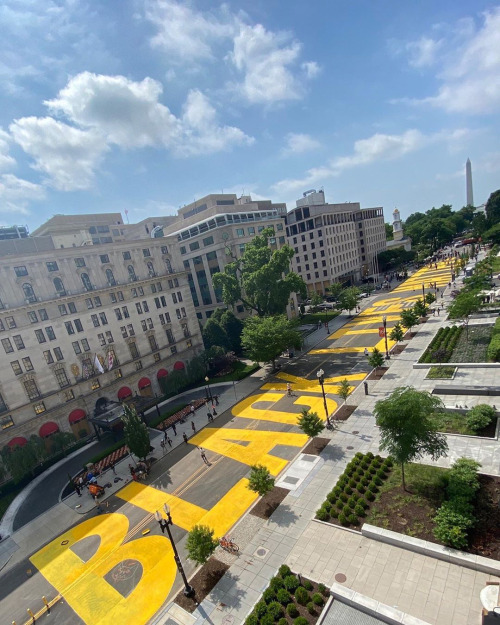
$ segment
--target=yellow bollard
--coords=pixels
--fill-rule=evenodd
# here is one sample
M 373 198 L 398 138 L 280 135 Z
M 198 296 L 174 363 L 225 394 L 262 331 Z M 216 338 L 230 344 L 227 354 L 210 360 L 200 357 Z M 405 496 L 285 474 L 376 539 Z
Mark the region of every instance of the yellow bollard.
M 42 599 L 47 611 L 47 614 L 50 614 L 50 607 L 49 603 L 44 595 L 43 597 L 42 595 Z
M 31 610 L 32 609 L 28 608 L 27 611 L 29 615 L 32 619 L 32 622 L 35 623 L 35 616 Z

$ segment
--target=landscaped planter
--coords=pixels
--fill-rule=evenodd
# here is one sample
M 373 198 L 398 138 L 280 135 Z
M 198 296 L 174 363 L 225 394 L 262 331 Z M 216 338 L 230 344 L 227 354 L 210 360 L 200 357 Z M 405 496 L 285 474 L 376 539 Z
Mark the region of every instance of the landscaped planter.
M 322 584 L 318 584 L 298 575 L 293 574 L 287 565 L 281 565 L 277 575 L 270 580 L 268 588 L 264 592 L 245 621 L 245 625 L 272 625 L 276 623 L 280 625 L 314 625 L 320 616 L 329 595 L 328 589 Z

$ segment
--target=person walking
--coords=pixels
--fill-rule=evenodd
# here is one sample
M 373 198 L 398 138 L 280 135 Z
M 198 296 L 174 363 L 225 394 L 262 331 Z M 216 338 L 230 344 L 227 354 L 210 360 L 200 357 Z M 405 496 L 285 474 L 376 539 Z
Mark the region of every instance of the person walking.
M 167 435 L 166 441 L 170 448 L 171 446 L 172 448 L 172 441 Z
M 292 396 L 292 392 L 291 385 L 288 381 L 286 386 L 287 390 L 287 394 L 288 396 Z
M 183 432 L 182 436 L 183 436 L 184 441 L 187 445 L 188 441 L 188 438 L 185 432 Z
M 112 461 L 110 465 L 109 466 L 109 467 L 112 471 L 115 476 L 116 474 L 115 464 Z
M 215 405 L 216 404 L 212 403 L 212 412 L 213 416 L 217 416 L 216 407 L 215 409 Z
M 191 417 L 194 417 L 195 412 L 195 408 L 193 403 L 191 403 L 190 410 Z
M 172 424 L 172 428 L 174 435 L 175 437 L 177 433 L 176 431 L 176 427 L 175 424 Z
M 80 496 L 81 498 L 81 489 L 79 485 L 78 481 L 74 482 L 73 481 L 73 485 L 76 492 L 79 498 Z
M 163 438 L 160 443 L 160 444 L 162 448 L 162 452 L 164 456 L 165 453 L 165 441 Z
M 214 399 L 217 406 L 219 405 L 219 397 L 218 395 L 214 395 Z
M 195 421 L 191 421 L 191 427 L 193 431 L 194 434 L 196 432 L 196 428 L 194 422 Z
M 208 460 L 206 456 L 205 451 L 202 447 L 197 448 L 199 449 L 201 457 L 206 465 L 209 466 L 210 466 L 210 462 Z
M 364 352 L 364 356 L 367 357 L 369 356 L 369 352 L 367 348 L 365 346 Z

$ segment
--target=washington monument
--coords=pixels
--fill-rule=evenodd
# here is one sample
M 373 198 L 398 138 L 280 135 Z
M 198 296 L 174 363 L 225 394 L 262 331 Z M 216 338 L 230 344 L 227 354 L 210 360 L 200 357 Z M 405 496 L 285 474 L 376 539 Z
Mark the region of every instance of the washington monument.
M 466 164 L 466 204 L 469 206 L 474 206 L 473 197 L 472 175 L 471 162 L 468 157 Z

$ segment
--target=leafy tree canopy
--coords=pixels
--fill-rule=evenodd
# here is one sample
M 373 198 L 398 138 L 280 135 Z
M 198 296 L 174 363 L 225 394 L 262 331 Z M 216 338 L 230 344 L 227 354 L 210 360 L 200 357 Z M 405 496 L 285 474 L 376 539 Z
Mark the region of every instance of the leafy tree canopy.
M 398 269 L 407 264 L 415 259 L 417 254 L 414 250 L 407 251 L 402 248 L 395 248 L 382 251 L 377 255 L 380 271 L 383 272 L 389 269 Z
M 272 317 L 250 317 L 245 320 L 242 336 L 242 346 L 247 356 L 256 362 L 270 362 L 275 363 L 275 359 L 283 352 L 290 347 L 298 350 L 301 346 L 301 335 L 295 328 L 294 323 L 289 321 L 284 315 Z
M 418 316 L 412 308 L 408 308 L 401 311 L 400 315 L 401 321 L 401 325 L 411 331 L 412 327 L 416 326 L 419 321 Z
M 349 287 L 341 292 L 338 300 L 339 302 L 339 308 L 344 309 L 350 311 L 355 308 L 359 304 L 361 290 L 357 287 Z
M 208 349 L 214 346 L 219 346 L 229 350 L 230 341 L 226 331 L 220 322 L 221 321 L 213 316 L 207 320 L 203 328 L 202 333 L 203 341 L 205 349 Z
M 299 418 L 297 422 L 298 427 L 309 437 L 314 437 L 321 433 L 325 427 L 321 419 L 316 412 L 312 412 L 307 410 L 308 409 L 303 409 Z
M 140 459 L 146 459 L 150 449 L 150 440 L 147 426 L 139 418 L 134 407 L 129 405 L 123 404 L 123 412 L 122 419 L 124 426 L 124 435 L 126 443 L 130 451 Z
M 389 338 L 394 341 L 399 342 L 403 340 L 404 336 L 404 331 L 400 323 L 396 323 L 389 335 Z
M 448 308 L 448 314 L 451 319 L 459 319 L 463 320 L 466 326 L 466 336 L 468 341 L 468 323 L 471 315 L 477 312 L 481 305 L 481 300 L 477 292 L 469 292 L 465 290 L 462 290 Z
M 374 368 L 378 368 L 383 366 L 384 362 L 384 357 L 382 353 L 378 348 L 374 347 L 372 351 L 368 356 L 368 363 Z
M 338 386 L 336 391 L 343 401 L 346 402 L 347 398 L 350 396 L 354 389 L 350 384 L 348 380 L 346 378 L 340 381 L 339 386 Z
M 249 478 L 248 488 L 262 496 L 266 494 L 274 488 L 275 481 L 267 467 L 260 465 L 253 465 L 251 468 L 251 472 Z
M 195 525 L 189 533 L 186 542 L 186 549 L 188 554 L 188 558 L 200 565 L 205 564 L 210 556 L 212 555 L 218 545 L 218 540 L 214 538 L 214 530 L 207 526 L 201 525 Z
M 445 408 L 439 398 L 424 391 L 418 391 L 411 387 L 400 387 L 395 389 L 387 399 L 378 401 L 375 405 L 374 412 L 376 422 L 380 429 L 380 448 L 390 454 L 402 467 L 403 487 L 406 488 L 404 473 L 404 464 L 419 459 L 425 454 L 430 455 L 433 461 L 446 454 L 448 448 L 445 434 L 438 433 L 431 415 Z
M 488 226 L 491 227 L 496 224 L 500 222 L 500 190 L 496 190 L 495 192 L 491 193 L 486 204 L 486 213 Z
M 244 252 L 240 258 L 233 257 L 233 261 L 226 265 L 223 272 L 216 273 L 213 277 L 214 288 L 222 290 L 222 298 L 225 304 L 233 306 L 240 301 L 249 310 L 256 312 L 260 317 L 284 313 L 292 293 L 298 293 L 305 299 L 307 292 L 306 284 L 301 277 L 295 273 L 290 271 L 290 263 L 295 251 L 290 246 L 285 245 L 278 249 L 272 250 L 269 244 L 269 239 L 274 236 L 273 228 L 266 228 L 247 245 Z

